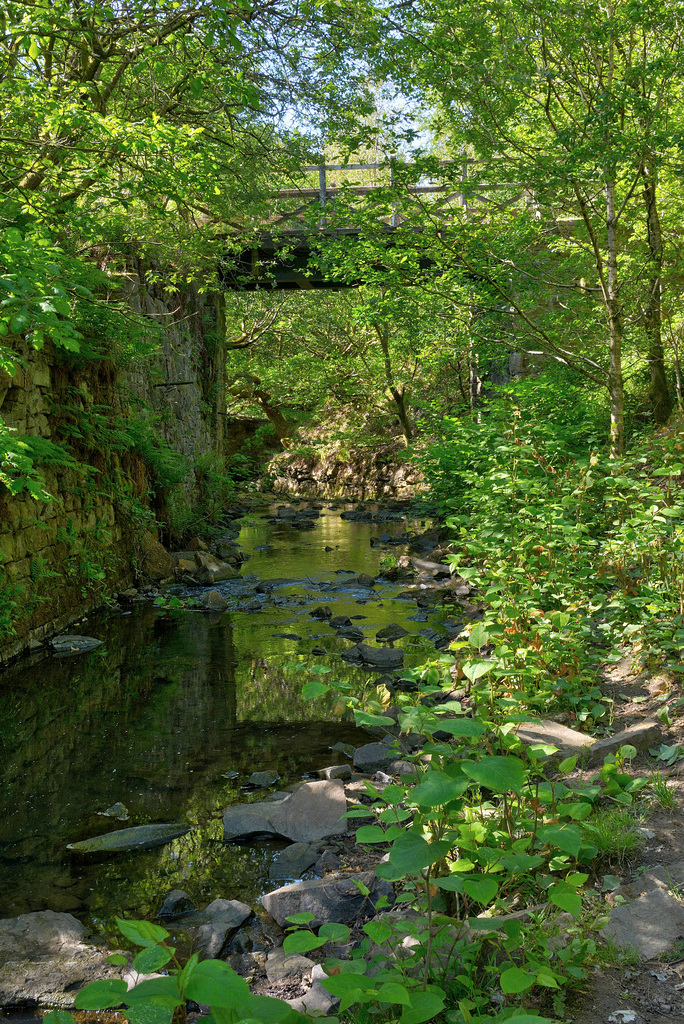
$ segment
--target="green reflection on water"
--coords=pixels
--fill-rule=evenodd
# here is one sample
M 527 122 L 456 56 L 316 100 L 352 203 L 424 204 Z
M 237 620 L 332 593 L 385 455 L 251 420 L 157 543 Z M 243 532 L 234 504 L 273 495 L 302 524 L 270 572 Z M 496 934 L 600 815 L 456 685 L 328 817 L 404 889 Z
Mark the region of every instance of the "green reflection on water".
M 374 592 L 352 586 L 336 569 L 375 572 L 383 551 L 371 548 L 368 540 L 380 532 L 405 529 L 404 523 L 384 526 L 346 522 L 328 514 L 308 533 L 261 523 L 247 527 L 240 539 L 253 558 L 243 567 L 244 582 L 224 586 L 234 606 L 247 599 L 258 581 L 286 577 L 294 581 L 272 591 L 262 611 L 213 614 L 190 611 L 170 614 L 141 604 L 131 614 L 92 617 L 83 631 L 107 640 L 102 649 L 66 661 L 47 656 L 13 666 L 0 677 L 0 726 L 4 779 L 0 803 L 0 917 L 41 909 L 68 911 L 108 932 L 114 915 L 151 916 L 168 890 L 182 886 L 201 905 L 218 896 L 252 902 L 271 887 L 267 877 L 275 846 L 228 846 L 222 842 L 221 816 L 227 805 L 246 799 L 239 786 L 253 770 L 276 768 L 284 785 L 300 780 L 303 774 L 345 759 L 329 749 L 338 740 L 362 744 L 368 737 L 336 717 L 332 698 L 304 702 L 300 688 L 307 677 L 296 666 L 329 663 L 335 678 L 353 681 L 358 688 L 373 687 L 373 677 L 344 663 L 338 655 L 350 645 L 309 614 L 314 603 L 330 604 L 335 614 L 364 615 L 354 623 L 366 629 L 371 643 L 378 628 L 392 621 L 419 628 L 408 620 L 416 605 L 394 599 L 400 587 L 380 586 Z M 99 813 L 117 801 L 123 802 L 131 813 L 126 825 L 157 821 L 189 821 L 196 830 L 166 847 L 98 862 L 70 858 L 65 844 L 123 826 Z M 408 664 L 421 662 L 432 648 L 415 635 L 402 641 Z M 299 642 L 272 636 L 276 632 L 297 633 Z M 314 643 L 326 649 L 326 657 L 311 657 Z M 241 773 L 233 782 L 223 777 L 230 771 Z M 268 551 L 253 551 L 259 544 L 271 544 Z

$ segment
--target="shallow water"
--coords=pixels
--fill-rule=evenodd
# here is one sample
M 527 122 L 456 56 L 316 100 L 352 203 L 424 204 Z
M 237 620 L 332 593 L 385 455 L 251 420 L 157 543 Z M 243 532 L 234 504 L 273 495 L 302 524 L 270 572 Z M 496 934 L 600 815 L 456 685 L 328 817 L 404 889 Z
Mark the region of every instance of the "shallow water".
M 357 573 L 376 574 L 381 558 L 404 550 L 389 544 L 371 548 L 370 538 L 404 533 L 407 522 L 365 523 L 342 521 L 338 511 L 324 510 L 314 530 L 303 531 L 250 516 L 238 541 L 250 558 L 242 567 L 242 578 L 217 585 L 231 605 L 224 614 L 187 610 L 172 612 L 144 603 L 125 613 L 100 614 L 79 625 L 76 631 L 104 639 L 103 646 L 88 654 L 61 659 L 45 653 L 16 664 L 0 676 L 0 733 L 4 780 L 0 795 L 0 917 L 44 909 L 71 912 L 103 933 L 110 932 L 114 915 L 153 916 L 168 890 L 184 887 L 200 906 L 217 897 L 252 902 L 274 886 L 267 878 L 278 844 L 226 845 L 222 839 L 222 815 L 227 805 L 246 799 L 240 787 L 252 771 L 275 768 L 286 786 L 325 766 L 346 760 L 329 748 L 340 741 L 361 745 L 369 737 L 341 718 L 342 709 L 331 697 L 304 702 L 300 691 L 313 666 L 330 666 L 334 678 L 372 689 L 374 675 L 350 666 L 338 656 L 351 645 L 309 614 L 317 604 L 329 604 L 334 614 L 348 614 L 374 644 L 377 629 L 396 621 L 413 633 L 401 641 L 407 665 L 421 664 L 435 649 L 419 632 L 429 626 L 440 631 L 440 613 L 415 622 L 416 603 L 396 597 L 405 585 L 380 583 L 371 590 L 355 583 Z M 162 848 L 92 862 L 69 855 L 66 844 L 129 825 L 186 820 L 194 831 Z M 129 809 L 125 824 L 100 813 L 119 800 Z M 254 594 L 259 581 L 275 581 L 265 594 Z M 298 641 L 273 635 L 285 632 L 299 636 Z M 325 656 L 310 653 L 316 645 L 325 649 Z M 197 596 L 198 589 L 174 591 Z M 245 610 L 257 600 L 261 610 Z

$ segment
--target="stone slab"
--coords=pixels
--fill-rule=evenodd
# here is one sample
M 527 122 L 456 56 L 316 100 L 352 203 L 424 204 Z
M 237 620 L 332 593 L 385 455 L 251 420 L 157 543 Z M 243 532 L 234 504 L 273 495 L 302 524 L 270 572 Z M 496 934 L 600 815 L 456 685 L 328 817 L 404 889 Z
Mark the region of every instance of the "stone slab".
M 261 901 L 263 906 L 281 927 L 287 927 L 287 918 L 292 915 L 305 912 L 312 913 L 314 918 L 310 923 L 310 927 L 315 929 L 328 922 L 349 924 L 361 917 L 374 916 L 376 905 L 381 896 L 387 896 L 392 903 L 393 895 L 392 885 L 376 877 L 373 872 L 359 872 L 352 876 L 343 874 L 332 874 L 323 879 L 319 879 L 296 882 L 264 895 Z M 364 896 L 357 887 L 355 881 L 362 882 L 370 891 L 370 897 Z
M 606 756 L 616 753 L 622 745 L 633 745 L 639 753 L 660 744 L 662 740 L 662 729 L 660 723 L 653 719 L 648 719 L 631 726 L 610 737 L 597 741 L 591 746 L 589 754 L 589 765 L 602 765 Z
M 344 834 L 347 830 L 347 821 L 343 816 L 347 809 L 343 783 L 339 780 L 325 780 L 302 784 L 295 792 L 275 801 L 264 801 L 227 808 L 224 817 L 224 837 L 228 842 L 257 837 L 265 838 L 279 837 L 302 843 L 310 843 L 334 835 Z
M 593 740 L 591 736 L 568 727 L 549 719 L 539 719 L 538 721 L 522 723 L 516 730 L 516 734 L 521 741 L 529 746 L 537 744 L 552 745 L 558 748 L 558 754 L 553 756 L 561 760 L 566 757 L 575 754 L 580 755 L 591 747 Z
M 601 934 L 611 940 L 617 945 L 635 950 L 646 959 L 652 959 L 671 949 L 679 938 L 684 938 L 684 904 L 661 888 L 654 888 L 632 902 L 613 908 L 608 922 Z
M 98 979 L 122 978 L 122 968 L 106 963 L 111 951 L 86 942 L 87 929 L 70 914 L 46 910 L 0 920 L 0 1007 L 37 1006 L 73 1010 L 75 996 L 83 986 Z

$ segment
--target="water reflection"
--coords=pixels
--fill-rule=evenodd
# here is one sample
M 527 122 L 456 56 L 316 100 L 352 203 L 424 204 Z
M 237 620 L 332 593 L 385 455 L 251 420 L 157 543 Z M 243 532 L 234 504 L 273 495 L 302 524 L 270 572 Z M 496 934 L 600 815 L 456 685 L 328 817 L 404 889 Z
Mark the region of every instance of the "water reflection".
M 329 663 L 336 676 L 370 687 L 373 677 L 344 663 L 338 655 L 350 644 L 311 616 L 312 603 L 329 603 L 337 614 L 353 615 L 372 641 L 376 630 L 391 621 L 407 622 L 416 605 L 395 599 L 399 588 L 382 585 L 374 591 L 350 583 L 338 570 L 375 571 L 382 552 L 369 547 L 376 525 L 344 522 L 331 513 L 307 534 L 257 521 L 244 529 L 241 541 L 252 556 L 240 580 L 219 586 L 233 605 L 228 613 L 169 612 L 141 604 L 129 614 L 92 617 L 84 631 L 106 640 L 104 647 L 64 661 L 45 655 L 15 664 L 0 677 L 0 733 L 4 780 L 0 801 L 0 917 L 41 909 L 69 911 L 107 931 L 115 914 L 152 915 L 170 888 L 185 887 L 200 905 L 218 896 L 252 901 L 270 886 L 266 876 L 275 851 L 267 846 L 233 847 L 222 843 L 221 815 L 229 803 L 245 799 L 239 787 L 251 771 L 276 768 L 285 783 L 299 780 L 303 774 L 345 758 L 328 749 L 339 740 L 362 743 L 368 738 L 337 717 L 332 700 L 303 701 L 301 664 Z M 119 800 L 131 814 L 127 825 L 159 821 L 189 821 L 196 830 L 163 848 L 94 863 L 68 857 L 66 844 L 122 826 L 100 813 Z M 266 592 L 260 612 L 241 611 L 259 580 L 293 579 Z M 402 641 L 408 662 L 424 660 L 428 645 L 416 634 Z M 296 634 L 300 641 L 274 637 L 278 631 Z M 327 651 L 324 658 L 311 656 L 314 645 Z

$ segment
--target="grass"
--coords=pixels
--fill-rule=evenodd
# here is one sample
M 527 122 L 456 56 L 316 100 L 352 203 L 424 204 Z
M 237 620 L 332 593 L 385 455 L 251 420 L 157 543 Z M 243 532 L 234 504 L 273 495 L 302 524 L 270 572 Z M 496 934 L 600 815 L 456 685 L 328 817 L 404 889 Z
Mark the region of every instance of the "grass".
M 664 809 L 671 811 L 675 810 L 676 806 L 676 798 L 673 789 L 669 787 L 665 779 L 659 771 L 655 770 L 652 774 L 652 788 L 654 797 L 657 804 Z
M 588 840 L 597 847 L 599 857 L 609 862 L 621 865 L 640 847 L 642 840 L 637 832 L 633 814 L 627 809 L 620 807 L 605 807 L 598 809 L 589 822 L 583 823 L 583 829 Z

